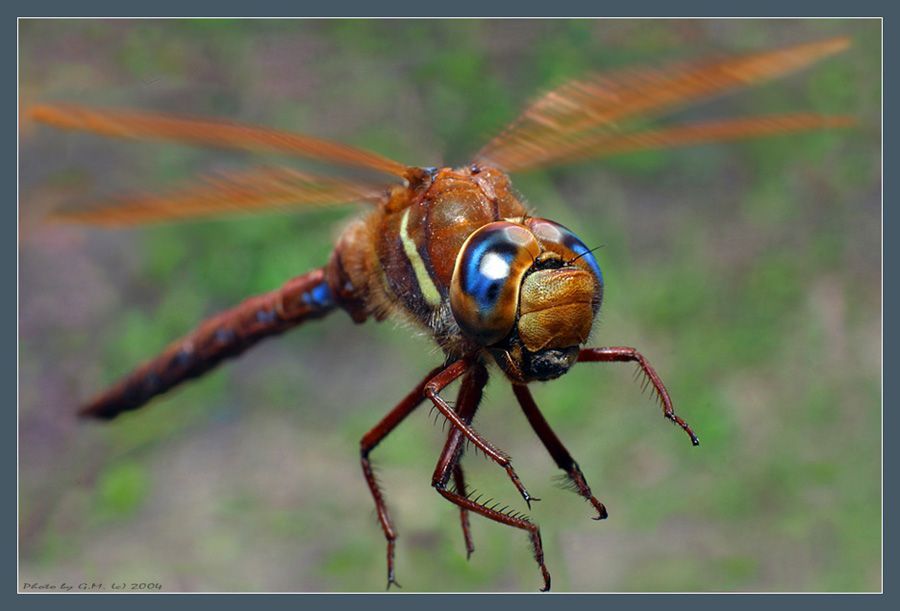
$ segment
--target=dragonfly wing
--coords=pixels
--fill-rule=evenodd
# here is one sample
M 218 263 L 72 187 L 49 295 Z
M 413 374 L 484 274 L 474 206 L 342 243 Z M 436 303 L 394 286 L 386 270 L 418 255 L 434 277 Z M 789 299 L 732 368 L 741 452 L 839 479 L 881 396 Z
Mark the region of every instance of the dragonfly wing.
M 721 94 L 788 74 L 847 48 L 850 40 L 842 37 L 784 48 L 722 59 L 702 61 L 678 65 L 668 69 L 649 69 L 627 70 L 608 75 L 600 74 L 566 83 L 538 98 L 511 124 L 483 148 L 475 157 L 475 162 L 511 171 L 534 169 L 555 164 L 571 153 L 573 142 L 588 139 L 594 140 L 622 134 L 624 120 L 658 115 Z
M 264 167 L 236 173 L 226 173 L 208 176 L 197 182 L 163 195 L 146 194 L 122 197 L 87 208 L 60 211 L 53 214 L 52 218 L 59 221 L 108 226 L 125 226 L 217 216 L 232 213 L 245 213 L 276 210 L 290 210 L 312 205 L 329 205 L 362 201 L 377 202 L 383 195 L 386 187 L 312 175 L 288 168 L 276 167 Z
M 258 152 L 273 152 L 320 160 L 342 165 L 366 168 L 404 178 L 409 168 L 405 165 L 372 152 L 301 134 L 217 120 L 178 117 L 149 113 L 118 110 L 102 110 L 73 105 L 40 105 L 32 108 L 29 113 L 31 119 L 60 128 L 92 132 L 103 136 L 140 139 L 156 139 Z
M 612 135 L 606 133 L 594 134 L 572 139 L 555 149 L 553 157 L 542 162 L 543 167 L 642 151 L 664 149 L 726 141 L 747 139 L 823 129 L 846 128 L 857 124 L 854 118 L 846 116 L 832 116 L 807 113 L 791 113 L 774 115 L 691 122 L 629 133 Z M 522 165 L 529 160 L 510 158 Z

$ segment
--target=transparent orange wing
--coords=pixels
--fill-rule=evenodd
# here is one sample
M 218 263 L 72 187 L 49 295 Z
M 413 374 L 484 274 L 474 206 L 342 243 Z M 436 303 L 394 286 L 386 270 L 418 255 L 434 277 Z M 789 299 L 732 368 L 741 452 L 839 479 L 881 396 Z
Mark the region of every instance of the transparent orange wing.
M 86 131 L 110 137 L 168 140 L 193 144 L 260 152 L 273 152 L 315 159 L 348 166 L 361 167 L 404 178 L 409 168 L 405 165 L 371 152 L 325 140 L 289 132 L 223 121 L 198 118 L 188 118 L 131 111 L 94 109 L 72 105 L 40 105 L 30 109 L 30 118 L 59 128 Z
M 794 113 L 730 119 L 702 121 L 673 125 L 661 128 L 614 135 L 603 133 L 559 143 L 550 157 L 536 159 L 532 156 L 518 157 L 510 154 L 507 161 L 518 169 L 533 169 L 537 162 L 541 168 L 577 162 L 582 160 L 606 157 L 635 152 L 778 135 L 823 129 L 843 128 L 855 125 L 855 118 L 843 116 L 826 116 L 808 113 Z M 529 155 L 523 150 L 522 155 Z
M 139 195 L 122 197 L 88 208 L 56 212 L 51 217 L 56 220 L 114 227 L 215 216 L 223 214 L 295 209 L 300 206 L 341 204 L 357 201 L 378 201 L 384 193 L 385 187 L 306 174 L 289 168 L 265 167 L 234 173 L 226 173 L 206 177 L 201 181 L 161 195 Z
M 627 70 L 607 75 L 600 74 L 569 82 L 541 96 L 501 133 L 487 144 L 474 158 L 477 163 L 498 167 L 510 172 L 538 168 L 589 156 L 592 150 L 600 154 L 613 154 L 612 148 L 600 144 L 618 141 L 624 148 L 620 151 L 633 150 L 636 136 L 625 136 L 622 120 L 655 116 L 713 96 L 749 86 L 795 71 L 849 47 L 849 39 L 841 37 L 791 47 L 728 58 L 683 64 L 662 70 L 650 69 Z M 848 119 L 820 117 L 818 127 L 812 114 L 800 121 L 797 114 L 768 118 L 753 128 L 749 119 L 726 130 L 724 122 L 702 132 L 719 132 L 713 140 L 720 140 L 778 133 L 774 128 L 779 124 L 782 131 L 794 131 L 848 123 Z M 675 128 L 659 138 L 660 131 L 645 133 L 654 134 L 654 146 L 649 144 L 651 138 L 645 137 L 641 149 L 665 147 L 686 144 L 703 141 L 697 129 Z M 631 149 L 623 144 L 631 139 Z

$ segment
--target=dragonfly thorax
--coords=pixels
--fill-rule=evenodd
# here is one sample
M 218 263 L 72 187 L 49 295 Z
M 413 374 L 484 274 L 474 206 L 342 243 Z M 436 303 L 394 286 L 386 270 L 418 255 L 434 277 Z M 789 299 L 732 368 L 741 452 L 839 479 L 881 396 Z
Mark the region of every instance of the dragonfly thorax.
M 450 359 L 481 355 L 495 360 L 512 381 L 548 380 L 563 375 L 574 362 L 579 346 L 587 341 L 602 300 L 603 280 L 600 267 L 587 246 L 575 234 L 555 222 L 529 216 L 511 188 L 507 175 L 497 170 L 472 166 L 460 169 L 423 170 L 406 186 L 396 188 L 373 217 L 348 226 L 338 243 L 330 266 L 331 284 L 345 308 L 359 321 L 369 316 L 405 320 L 426 329 Z

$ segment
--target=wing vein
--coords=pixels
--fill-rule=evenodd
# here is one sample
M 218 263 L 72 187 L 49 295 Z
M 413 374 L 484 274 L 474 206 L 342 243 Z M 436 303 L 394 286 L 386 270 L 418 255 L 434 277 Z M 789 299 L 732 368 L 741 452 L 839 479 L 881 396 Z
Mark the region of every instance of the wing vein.
M 85 131 L 109 137 L 168 140 L 197 145 L 286 154 L 321 160 L 344 165 L 366 168 L 404 178 L 409 168 L 405 165 L 372 152 L 309 136 L 283 131 L 217 120 L 176 117 L 140 112 L 116 110 L 97 110 L 74 105 L 40 105 L 31 109 L 29 114 L 33 119 L 59 128 Z
M 213 216 L 225 213 L 246 213 L 273 210 L 286 210 L 309 205 L 330 205 L 360 201 L 379 201 L 385 187 L 316 176 L 283 167 L 263 167 L 235 173 L 225 173 L 207 177 L 163 195 L 143 194 L 122 197 L 87 208 L 56 212 L 51 217 L 59 221 L 109 226 L 127 226 Z
M 681 64 L 668 69 L 631 69 L 612 74 L 597 74 L 566 83 L 540 97 L 503 131 L 486 145 L 475 157 L 477 163 L 498 167 L 510 172 L 545 167 L 573 157 L 573 150 L 586 151 L 605 139 L 624 138 L 626 120 L 657 115 L 711 97 L 791 73 L 849 47 L 849 39 L 841 37 L 796 46 L 721 59 Z

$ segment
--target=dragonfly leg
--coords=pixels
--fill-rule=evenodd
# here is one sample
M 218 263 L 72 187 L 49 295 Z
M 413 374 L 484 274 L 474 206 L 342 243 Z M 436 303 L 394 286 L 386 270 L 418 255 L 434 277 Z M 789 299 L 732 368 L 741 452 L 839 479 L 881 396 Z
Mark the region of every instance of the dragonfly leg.
M 384 500 L 384 495 L 374 475 L 369 458 L 371 451 L 398 425 L 417 407 L 424 401 L 424 388 L 427 382 L 443 369 L 439 367 L 431 372 L 396 406 L 374 427 L 364 435 L 360 442 L 361 464 L 367 483 L 375 502 L 377 515 L 387 541 L 387 553 L 388 589 L 392 584 L 400 587 L 395 578 L 394 565 L 394 555 L 395 541 L 397 536 Z
M 468 534 L 468 521 L 467 512 L 471 511 L 497 522 L 527 531 L 533 547 L 535 558 L 540 568 L 544 582 L 542 591 L 549 591 L 551 582 L 550 575 L 544 563 L 542 544 L 539 528 L 525 516 L 510 511 L 505 507 L 498 509 L 499 502 L 490 506 L 478 503 L 479 497 L 471 499 L 472 493 L 468 493 L 456 477 L 457 472 L 461 475 L 459 463 L 464 446 L 464 432 L 457 427 L 450 432 L 433 474 L 432 484 L 440 494 L 460 508 L 467 545 L 467 551 L 471 554 L 471 543 Z M 470 422 L 478 406 L 487 376 L 481 365 L 481 372 L 475 371 L 464 379 L 457 405 L 458 413 L 462 420 Z M 446 488 L 452 473 L 456 486 L 454 490 Z
M 508 476 L 530 508 L 531 502 L 541 500 L 531 496 L 525 488 L 512 466 L 510 457 L 495 447 L 483 438 L 468 424 L 464 422 L 449 404 L 439 395 L 440 391 L 462 375 L 474 365 L 470 359 L 460 359 L 447 367 L 428 382 L 425 386 L 425 396 L 429 398 L 441 414 L 458 430 L 488 457 L 506 470 Z
M 464 377 L 457 399 L 455 411 L 464 423 L 470 424 L 481 401 L 484 387 L 487 383 L 488 375 L 484 366 L 480 364 L 475 364 Z M 464 496 L 466 495 L 466 484 L 461 463 L 464 447 L 461 430 L 453 428 L 446 444 L 451 444 L 451 439 L 456 439 L 454 451 L 447 456 L 453 459 L 452 472 L 455 490 Z M 468 560 L 474 551 L 469 522 L 468 509 L 460 506 L 460 519 Z M 448 483 L 444 479 L 444 484 Z
M 514 384 L 513 391 L 521 407 L 533 429 L 548 451 L 560 469 L 564 471 L 579 494 L 590 502 L 598 514 L 595 520 L 601 520 L 608 517 L 608 513 L 604 504 L 594 497 L 577 463 L 551 428 L 536 404 L 527 386 Z
M 661 379 L 643 355 L 633 348 L 628 347 L 583 348 L 579 353 L 578 362 L 636 362 L 646 379 L 645 384 L 652 385 L 660 402 L 665 417 L 682 428 L 689 436 L 693 445 L 698 447 L 699 441 L 689 425 L 681 418 L 675 414 L 670 397 Z
M 474 550 L 474 546 L 471 535 L 468 511 L 465 507 L 460 507 L 460 518 L 466 549 L 467 559 L 470 559 Z M 461 464 L 458 461 L 453 470 L 453 476 L 455 489 L 460 492 L 463 496 L 466 496 L 466 487 L 465 480 Z

